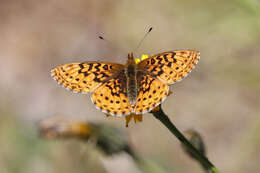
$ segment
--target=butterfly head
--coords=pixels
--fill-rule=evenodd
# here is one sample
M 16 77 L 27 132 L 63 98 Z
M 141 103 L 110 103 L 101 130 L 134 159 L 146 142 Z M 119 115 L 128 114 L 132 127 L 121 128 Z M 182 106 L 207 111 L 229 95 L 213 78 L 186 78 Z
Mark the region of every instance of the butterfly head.
M 133 53 L 129 53 L 128 56 L 127 65 L 136 65 L 136 62 L 134 58 Z

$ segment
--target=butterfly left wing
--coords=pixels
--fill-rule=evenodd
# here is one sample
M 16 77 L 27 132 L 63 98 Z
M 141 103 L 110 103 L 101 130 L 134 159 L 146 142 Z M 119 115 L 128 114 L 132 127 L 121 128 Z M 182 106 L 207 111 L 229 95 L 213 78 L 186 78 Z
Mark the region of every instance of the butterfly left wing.
M 83 93 L 91 92 L 100 85 L 104 82 L 108 80 L 117 74 L 124 66 L 120 64 L 113 63 L 99 62 L 85 62 L 81 63 L 73 63 L 61 65 L 56 67 L 51 70 L 51 76 L 61 85 L 67 89 L 76 93 L 80 92 Z
M 138 64 L 138 68 L 145 71 L 149 72 L 151 75 L 156 77 L 166 84 L 172 84 L 181 80 L 188 75 L 198 62 L 200 57 L 200 55 L 198 51 L 192 50 L 177 50 L 179 51 L 166 52 L 149 57 L 149 58 L 142 61 Z
M 131 105 L 127 96 L 127 90 L 126 86 L 127 80 L 125 75 L 126 74 L 122 72 L 118 74 L 118 75 L 104 83 L 96 89 L 93 92 L 91 97 L 92 101 L 96 106 L 99 109 L 103 112 L 115 116 L 121 116 L 128 115 L 133 112 L 132 111 L 133 109 Z

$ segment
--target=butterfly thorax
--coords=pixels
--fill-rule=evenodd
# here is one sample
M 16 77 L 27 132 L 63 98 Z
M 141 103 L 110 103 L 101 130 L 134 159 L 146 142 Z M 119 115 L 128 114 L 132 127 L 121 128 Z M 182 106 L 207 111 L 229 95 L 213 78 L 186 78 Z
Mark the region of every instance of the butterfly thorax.
M 126 76 L 127 82 L 127 87 L 126 85 L 127 91 L 127 96 L 130 102 L 131 106 L 134 106 L 136 104 L 137 90 L 137 85 L 136 72 L 137 74 L 136 66 L 137 68 L 136 63 L 133 56 L 133 53 L 129 53 L 131 54 L 128 54 L 128 59 L 126 64 L 125 67 L 124 71 Z

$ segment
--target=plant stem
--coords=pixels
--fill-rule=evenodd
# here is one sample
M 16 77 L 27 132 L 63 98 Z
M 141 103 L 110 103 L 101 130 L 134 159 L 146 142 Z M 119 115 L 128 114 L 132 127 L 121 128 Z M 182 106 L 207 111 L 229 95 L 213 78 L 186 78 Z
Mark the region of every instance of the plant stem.
M 171 133 L 175 135 L 183 145 L 187 147 L 194 156 L 199 163 L 206 169 L 213 173 L 219 173 L 219 172 L 213 164 L 202 154 L 187 140 L 184 136 L 175 126 L 170 120 L 166 114 L 162 111 L 161 106 L 159 108 L 161 109 L 154 111 L 151 112 L 155 118 L 156 118 L 162 122 L 171 132 Z

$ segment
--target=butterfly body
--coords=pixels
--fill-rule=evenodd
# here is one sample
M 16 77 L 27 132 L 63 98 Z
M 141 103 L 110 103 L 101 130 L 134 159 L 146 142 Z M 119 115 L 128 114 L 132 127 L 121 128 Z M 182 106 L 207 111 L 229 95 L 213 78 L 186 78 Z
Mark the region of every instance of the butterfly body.
M 129 100 L 132 107 L 134 106 L 136 102 L 137 92 L 137 77 L 136 79 L 137 71 L 137 66 L 132 53 L 130 54 L 128 54 L 128 59 L 124 69 L 124 73 L 127 80 L 127 85 L 126 83 L 127 89 L 127 96 Z
M 102 112 L 117 116 L 128 115 L 132 113 L 137 114 L 143 114 L 151 110 L 165 100 L 168 95 L 169 85 L 181 80 L 195 67 L 199 59 L 199 52 L 192 50 L 182 50 L 176 51 L 166 52 L 152 56 L 138 63 L 136 63 L 132 53 L 128 55 L 128 59 L 125 65 L 115 63 L 101 62 L 90 62 L 63 64 L 52 69 L 51 74 L 56 81 L 70 91 L 83 93 L 92 93 L 91 97 L 92 101 Z

